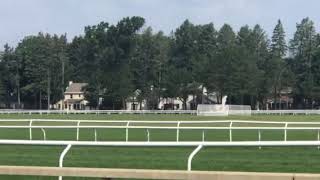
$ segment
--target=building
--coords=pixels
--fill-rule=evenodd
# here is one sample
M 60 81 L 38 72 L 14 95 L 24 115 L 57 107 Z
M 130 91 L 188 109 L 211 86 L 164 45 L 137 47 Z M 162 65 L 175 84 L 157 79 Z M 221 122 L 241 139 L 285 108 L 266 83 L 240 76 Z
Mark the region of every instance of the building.
M 74 83 L 71 81 L 70 80 L 69 85 L 64 93 L 64 98 L 65 99 L 61 100 L 55 104 L 55 109 L 64 110 L 83 110 L 88 109 L 88 101 L 86 101 L 84 96 L 84 92 L 83 88 L 88 84 L 86 83 Z
M 186 101 L 186 109 L 189 110 L 196 110 L 197 108 L 197 101 L 198 103 L 200 98 L 204 98 L 201 100 L 203 104 L 216 104 L 217 100 L 217 96 L 216 93 L 208 93 L 206 88 L 203 88 L 203 90 L 200 86 L 199 89 L 202 89 L 202 94 L 198 97 L 194 95 L 188 95 L 188 97 Z M 162 110 L 182 110 L 183 108 L 183 101 L 179 98 L 174 98 L 160 97 L 158 105 L 157 104 L 157 109 Z M 140 102 L 137 100 L 139 95 L 140 95 L 140 90 L 136 90 L 132 96 L 127 99 L 126 104 L 126 109 L 129 110 L 147 110 L 147 102 L 145 99 Z
M 266 109 L 269 110 L 275 110 L 288 109 L 292 109 L 293 107 L 292 89 L 293 88 L 287 87 L 289 88 L 283 88 L 279 93 L 277 96 L 276 100 L 275 102 L 275 98 L 271 96 L 267 98 L 267 105 Z

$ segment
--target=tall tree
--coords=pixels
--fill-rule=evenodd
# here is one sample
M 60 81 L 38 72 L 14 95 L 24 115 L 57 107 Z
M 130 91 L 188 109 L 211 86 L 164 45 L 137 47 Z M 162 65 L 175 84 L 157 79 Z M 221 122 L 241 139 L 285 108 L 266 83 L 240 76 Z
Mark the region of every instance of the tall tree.
M 275 106 L 278 102 L 278 97 L 281 92 L 282 87 L 284 87 L 287 79 L 284 78 L 284 74 L 288 72 L 288 68 L 284 59 L 285 56 L 287 51 L 287 47 L 285 39 L 285 33 L 282 24 L 280 20 L 278 20 L 278 22 L 274 29 L 271 41 L 271 52 L 270 57 L 266 65 L 267 69 L 268 83 L 271 88 L 271 90 L 273 93 L 274 100 L 274 104 Z M 275 110 L 278 107 L 274 106 Z M 281 104 L 280 103 L 279 108 L 281 108 Z M 281 97 L 279 99 L 281 102 Z
M 295 106 L 298 108 L 312 108 L 313 104 L 313 98 L 312 93 L 314 90 L 314 78 L 312 72 L 312 58 L 315 51 L 316 38 L 316 34 L 314 24 L 309 18 L 305 18 L 299 23 L 298 23 L 296 27 L 297 29 L 294 35 L 294 37 L 290 42 L 290 53 L 293 58 L 293 62 L 291 62 L 291 68 L 295 75 L 296 82 L 294 88 L 294 96 Z

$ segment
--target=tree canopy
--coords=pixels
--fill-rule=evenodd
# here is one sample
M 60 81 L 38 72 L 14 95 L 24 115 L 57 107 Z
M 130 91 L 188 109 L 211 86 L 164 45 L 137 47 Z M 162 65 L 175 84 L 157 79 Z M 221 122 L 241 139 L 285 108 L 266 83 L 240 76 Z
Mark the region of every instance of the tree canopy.
M 283 89 L 293 89 L 290 95 L 294 100 L 294 108 L 313 108 L 320 105 L 320 35 L 316 32 L 313 21 L 305 17 L 296 27 L 296 32 L 290 41 L 286 42 L 287 38 L 281 20 L 276 23 L 270 39 L 259 24 L 252 27 L 244 25 L 237 31 L 227 24 L 218 29 L 211 23 L 198 25 L 186 20 L 174 31 L 170 35 L 166 35 L 161 31 L 157 32 L 146 26 L 144 18 L 135 16 L 123 18 L 116 25 L 106 22 L 84 27 L 84 34 L 74 37 L 69 43 L 65 35 L 41 33 L 23 38 L 14 48 L 6 44 L 0 56 L 0 103 L 8 107 L 12 102 L 19 106 L 23 103 L 26 108 L 37 108 L 44 109 L 60 100 L 69 81 L 89 83 L 85 88 L 85 95 L 91 107 L 102 109 L 126 109 L 126 101 L 134 96 L 138 102 L 146 101 L 147 109 L 156 109 L 161 98 L 171 97 L 181 99 L 185 110 L 188 96 L 193 95 L 197 104 L 204 102 L 203 89 L 206 88 L 209 93 L 216 93 L 219 104 L 223 95 L 228 95 L 229 103 L 250 105 L 254 108 L 266 108 L 267 99 L 273 98 L 275 103 L 280 98 Z

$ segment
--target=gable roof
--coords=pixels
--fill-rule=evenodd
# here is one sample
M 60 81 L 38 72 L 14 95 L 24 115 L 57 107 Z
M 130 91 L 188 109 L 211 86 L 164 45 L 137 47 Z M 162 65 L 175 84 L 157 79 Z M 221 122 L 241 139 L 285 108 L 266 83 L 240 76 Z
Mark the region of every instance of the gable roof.
M 86 86 L 88 84 L 86 83 L 73 83 L 69 85 L 66 90 L 65 93 L 83 93 L 83 92 L 82 88 Z

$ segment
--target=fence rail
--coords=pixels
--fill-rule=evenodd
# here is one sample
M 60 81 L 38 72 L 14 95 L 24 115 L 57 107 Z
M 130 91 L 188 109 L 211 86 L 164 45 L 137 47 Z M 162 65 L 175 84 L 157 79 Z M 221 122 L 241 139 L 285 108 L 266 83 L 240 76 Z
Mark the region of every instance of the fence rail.
M 229 120 L 211 121 L 153 121 L 113 120 L 104 121 L 102 120 L 80 120 L 26 119 L 2 119 L 0 122 L 0 129 L 29 129 L 29 140 L 10 140 L 0 139 L 0 145 L 26 145 L 61 146 L 65 146 L 65 148 L 62 152 L 59 159 L 59 167 L 63 167 L 63 161 L 65 156 L 72 147 L 77 146 L 91 146 L 136 147 L 196 147 L 190 154 L 188 158 L 187 168 L 188 172 L 192 170 L 192 158 L 204 147 L 260 147 L 269 146 L 282 147 L 286 146 L 290 147 L 295 146 L 311 146 L 320 147 L 320 122 L 286 122 L 264 121 Z M 96 129 L 125 129 L 125 140 L 121 141 L 98 141 Z M 76 129 L 75 140 L 46 140 L 46 129 Z M 297 141 L 287 141 L 287 130 L 300 130 L 317 131 L 317 140 L 305 141 L 301 140 Z M 174 130 L 176 133 L 176 141 L 150 141 L 150 129 Z M 258 130 L 258 141 L 233 141 L 233 130 Z M 205 130 L 225 130 L 229 131 L 229 141 L 205 141 Z M 202 141 L 179 141 L 180 130 L 202 130 Z M 261 141 L 261 130 L 279 130 L 284 132 L 283 136 L 283 140 L 275 141 Z M 143 129 L 147 131 L 147 141 L 129 141 L 129 129 Z M 94 141 L 79 141 L 79 134 L 81 129 L 92 129 L 95 131 L 94 136 Z M 42 129 L 44 140 L 33 140 L 33 129 Z M 45 122 L 74 123 L 70 125 L 58 125 L 54 124 L 50 125 L 43 125 L 40 123 L 47 123 Z M 106 125 L 100 123 L 121 123 L 121 125 Z M 16 125 L 15 123 L 25 123 L 25 125 Z M 89 125 L 86 123 L 97 123 L 97 125 Z M 223 126 L 217 126 L 218 123 L 223 124 Z M 60 176 L 58 180 L 62 180 L 62 176 Z M 15 125 L 10 125 L 13 121 Z M 12 122 L 7 125 L 6 122 Z
M 261 131 L 264 130 L 284 131 L 283 140 L 287 141 L 287 130 L 300 130 L 317 131 L 317 140 L 320 140 L 320 122 L 290 122 L 268 121 L 259 121 L 237 120 L 202 121 L 144 121 L 122 120 L 64 120 L 42 119 L 2 119 L 0 122 L 0 129 L 29 129 L 29 140 L 33 140 L 33 129 L 41 129 L 44 140 L 47 140 L 46 129 L 76 129 L 76 133 L 75 135 L 77 142 L 79 139 L 80 129 L 90 129 L 94 130 L 94 140 L 97 141 L 98 139 L 97 129 L 125 129 L 125 141 L 129 141 L 129 129 L 141 129 L 146 131 L 147 137 L 147 141 L 150 141 L 150 130 L 154 129 L 163 130 L 176 130 L 176 141 L 178 142 L 180 138 L 180 130 L 202 130 L 202 141 L 205 141 L 205 131 L 210 130 L 229 130 L 229 141 L 232 141 L 233 137 L 233 130 L 256 130 L 258 133 L 258 139 L 261 140 Z M 40 124 L 45 122 L 74 123 L 70 125 L 54 125 Z M 6 122 L 25 123 L 24 125 L 1 124 Z M 92 123 L 98 123 L 93 126 Z M 109 122 L 109 125 L 104 124 Z M 116 123 L 118 124 L 111 124 Z
M 27 114 L 31 115 L 32 114 L 41 114 L 39 115 L 46 114 L 196 114 L 196 110 L 13 110 L 15 109 L 10 110 L 6 109 L 7 110 L 1 110 L 0 108 L 0 114 Z
M 197 114 L 197 110 L 31 110 L 11 109 L 0 109 L 0 114 L 30 114 L 28 115 L 37 114 L 75 114 L 112 114 L 188 114 L 195 115 Z M 316 109 L 301 110 L 297 109 L 292 109 L 288 110 L 250 110 L 250 114 L 255 115 L 308 115 L 320 115 L 320 110 Z M 247 111 L 245 110 L 238 110 L 239 112 L 243 111 Z M 238 113 L 236 114 L 240 114 L 242 113 Z
M 183 142 L 126 142 L 103 142 L 81 141 L 47 141 L 31 140 L 33 141 L 25 140 L 0 140 L 0 145 L 31 145 L 60 146 L 66 146 L 66 147 L 61 154 L 59 160 L 59 168 L 61 169 L 63 166 L 63 161 L 65 156 L 68 152 L 73 146 L 101 146 L 134 147 L 192 147 L 196 146 L 197 148 L 189 155 L 188 160 L 187 168 L 188 172 L 192 172 L 191 170 L 192 160 L 195 155 L 200 151 L 202 147 L 241 147 L 260 146 L 258 147 L 265 146 L 279 147 L 290 146 L 320 146 L 320 141 L 245 141 L 223 142 L 199 142 L 195 141 Z M 52 175 L 47 172 L 42 172 L 41 176 L 42 175 Z M 58 180 L 62 180 L 62 175 L 66 174 L 57 174 L 55 175 L 60 175 Z M 28 171 L 23 172 L 30 175 Z M 14 174 L 11 169 L 10 174 Z M 199 179 L 195 177 L 191 179 Z M 1 167 L 0 169 L 0 175 L 1 173 Z M 22 173 L 19 172 L 20 176 Z M 153 178 L 158 177 L 154 176 Z

